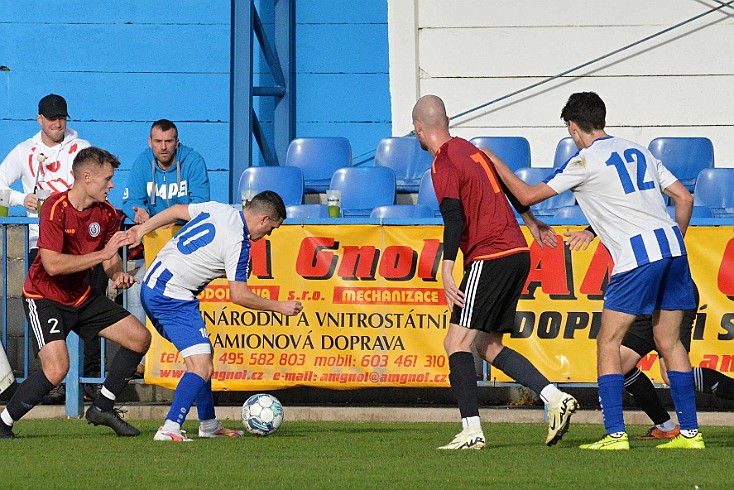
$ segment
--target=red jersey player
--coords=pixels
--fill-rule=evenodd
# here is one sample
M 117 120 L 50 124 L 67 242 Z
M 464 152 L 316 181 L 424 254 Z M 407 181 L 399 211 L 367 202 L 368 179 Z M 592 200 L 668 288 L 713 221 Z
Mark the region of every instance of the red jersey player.
M 445 293 L 452 311 L 449 329 L 444 342 L 450 369 L 449 382 L 459 405 L 463 429 L 451 442 L 439 449 L 481 449 L 486 444 L 480 422 L 472 345 L 482 358 L 520 383 L 534 390 L 549 406 L 550 423 L 546 445 L 552 445 L 559 441 L 568 428 L 571 414 L 577 409 L 578 403 L 573 397 L 557 389 L 524 356 L 502 344 L 503 334 L 512 331 L 518 301 L 529 272 L 529 249 L 506 198 L 510 198 L 534 237 L 542 244 L 554 247 L 556 243 L 555 232 L 535 218 L 527 206 L 522 206 L 505 189 L 488 157 L 468 141 L 450 135 L 445 107 L 441 98 L 427 94 L 416 103 L 412 115 L 416 135 L 422 147 L 435 157 L 431 172 L 434 187 L 444 221 L 444 252 L 442 271 Z M 452 274 L 459 247 L 463 252 L 465 274 L 458 288 Z
M 112 177 L 120 162 L 107 151 L 94 147 L 80 150 L 71 166 L 76 182 L 69 191 L 52 195 L 43 205 L 40 218 L 39 253 L 24 284 L 24 310 L 35 339 L 32 344 L 41 361 L 41 369 L 31 375 L 20 385 L 0 416 L 0 438 L 15 438 L 11 427 L 45 396 L 55 386 L 63 380 L 69 368 L 69 360 L 65 339 L 70 331 L 74 331 L 86 342 L 98 336 L 113 340 L 121 346 L 113 360 L 101 391 L 86 412 L 88 422 L 95 425 L 105 425 L 113 429 L 118 436 L 138 436 L 140 431 L 121 419 L 114 405 L 115 399 L 123 390 L 150 343 L 150 333 L 137 319 L 111 300 L 95 292 L 86 281 L 88 270 L 101 263 L 116 288 L 129 288 L 134 278 L 123 271 L 118 249 L 130 243 L 126 232 L 119 231 L 115 210 L 106 200 L 109 190 L 113 188 Z

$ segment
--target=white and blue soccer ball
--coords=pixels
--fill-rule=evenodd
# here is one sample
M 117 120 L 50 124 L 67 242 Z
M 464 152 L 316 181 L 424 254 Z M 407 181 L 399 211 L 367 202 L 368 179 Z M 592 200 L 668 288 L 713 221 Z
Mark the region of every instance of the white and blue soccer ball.
M 276 431 L 282 424 L 284 417 L 284 413 L 282 405 L 278 399 L 268 394 L 256 394 L 247 399 L 242 408 L 241 416 L 241 420 L 245 429 L 249 432 L 253 434 L 264 436 L 268 435 Z

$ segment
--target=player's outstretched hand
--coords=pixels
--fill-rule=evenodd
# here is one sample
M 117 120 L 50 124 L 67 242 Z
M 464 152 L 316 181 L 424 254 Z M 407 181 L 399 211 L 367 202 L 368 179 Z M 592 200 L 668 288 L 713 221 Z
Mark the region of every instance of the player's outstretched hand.
M 591 242 L 594 238 L 594 236 L 590 231 L 586 230 L 580 231 L 563 233 L 566 238 L 566 242 L 571 250 L 586 250 Z
M 117 252 L 120 247 L 125 246 L 129 244 L 129 240 L 128 233 L 124 231 L 118 231 L 112 236 L 105 246 L 104 250 L 107 256 L 106 259 L 108 260 L 115 256 Z
M 303 304 L 299 301 L 294 301 L 288 300 L 290 301 L 285 301 L 281 302 L 281 313 L 286 315 L 291 316 L 295 315 L 299 313 L 303 310 Z
M 546 224 L 542 222 L 538 222 L 537 235 L 534 234 L 534 237 L 538 243 L 542 246 L 546 246 L 550 248 L 556 248 L 558 241 L 557 234 L 553 228 Z
M 135 279 L 132 275 L 122 272 L 118 272 L 113 278 L 113 282 L 112 287 L 115 289 L 127 289 L 131 287 L 135 283 L 140 283 L 139 279 Z
M 530 212 L 523 215 L 523 219 L 525 223 L 535 240 L 541 247 L 546 246 L 550 248 L 555 248 L 557 245 L 557 234 L 554 229 L 545 223 L 539 220 Z
M 135 225 L 127 230 L 128 237 L 130 241 L 130 246 L 134 248 L 139 245 L 142 240 L 143 236 L 141 232 L 141 225 Z

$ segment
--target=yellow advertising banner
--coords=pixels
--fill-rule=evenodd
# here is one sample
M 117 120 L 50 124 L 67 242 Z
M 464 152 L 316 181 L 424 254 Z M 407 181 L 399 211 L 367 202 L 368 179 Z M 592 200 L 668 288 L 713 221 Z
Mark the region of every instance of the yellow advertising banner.
M 274 232 L 272 237 L 253 243 L 251 275 L 247 285 L 255 293 L 272 299 L 301 301 L 304 305 L 303 313 L 292 317 L 270 312 L 249 310 L 229 302 L 229 290 L 225 279 L 216 280 L 200 294 L 201 308 L 214 350 L 213 390 L 242 390 L 273 389 L 304 385 L 343 389 L 407 386 L 448 387 L 448 364 L 443 348 L 443 339 L 448 326 L 448 310 L 441 283 L 437 278 L 442 251 L 440 226 L 406 227 L 384 227 L 376 225 L 346 226 L 342 225 L 296 226 L 284 225 Z M 174 388 L 183 374 L 183 360 L 172 345 L 155 333 L 145 369 L 147 382 Z M 151 257 L 172 234 L 163 232 L 145 241 L 146 256 Z
M 534 242 L 531 248 L 531 269 L 524 293 L 519 303 L 514 332 L 506 337 L 506 344 L 524 355 L 553 382 L 565 383 L 578 382 L 596 382 L 596 336 L 600 327 L 603 296 L 613 263 L 606 249 L 598 240 L 594 240 L 586 251 L 572 251 L 565 247 L 540 249 Z M 692 334 L 690 358 L 693 365 L 713 368 L 725 373 L 734 372 L 734 259 L 734 230 L 730 227 L 689 227 L 685 240 L 693 279 L 699 288 L 700 303 Z M 654 382 L 661 383 L 657 353 L 653 352 L 640 361 L 639 366 Z M 499 370 L 491 370 L 489 380 L 503 382 L 512 381 Z M 583 227 L 556 227 L 556 231 L 560 234 Z M 529 243 L 531 238 L 525 229 Z
M 354 389 L 370 387 L 448 387 L 448 363 L 442 343 L 450 320 L 440 276 L 442 226 L 321 225 L 283 225 L 270 236 L 253 244 L 251 275 L 247 285 L 257 294 L 277 300 L 294 299 L 304 303 L 304 311 L 294 317 L 243 308 L 230 302 L 227 280 L 218 278 L 200 294 L 201 308 L 214 350 L 213 390 L 267 390 L 299 386 L 313 386 L 337 389 Z M 531 245 L 531 271 L 519 306 L 514 332 L 506 337 L 506 344 L 525 355 L 553 382 L 596 382 L 595 339 L 600 324 L 603 295 L 611 269 L 611 258 L 597 240 L 585 251 L 572 251 L 563 246 L 552 249 Z M 701 293 L 701 304 L 693 335 L 691 361 L 727 372 L 734 370 L 734 352 L 730 341 L 734 336 L 734 231 L 730 228 L 690 227 L 686 239 L 693 275 Z M 146 381 L 173 389 L 184 372 L 183 360 L 172 345 L 154 333 L 146 367 Z M 172 230 L 163 230 L 146 238 L 146 256 L 150 259 L 172 235 Z M 657 355 L 653 353 L 641 361 L 641 368 L 657 381 Z M 498 370 L 490 370 L 490 381 L 512 381 Z M 559 234 L 582 227 L 555 227 Z M 455 276 L 458 283 L 463 273 L 457 265 Z

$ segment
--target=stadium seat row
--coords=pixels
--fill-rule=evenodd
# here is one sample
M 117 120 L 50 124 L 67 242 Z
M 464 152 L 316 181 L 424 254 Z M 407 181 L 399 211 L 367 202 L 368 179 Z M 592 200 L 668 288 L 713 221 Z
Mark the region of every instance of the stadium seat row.
M 579 205 L 563 206 L 557 210 L 553 218 L 573 220 L 575 224 L 589 224 Z M 691 218 L 715 218 L 714 214 L 711 209 L 706 206 L 700 205 L 694 205 Z M 675 219 L 675 206 L 667 206 L 668 215 L 673 219 Z
M 344 137 L 295 138 L 288 149 L 285 165 L 273 167 L 250 167 L 243 172 L 239 185 L 240 191 L 273 189 L 282 196 L 287 205 L 302 205 L 305 193 L 324 193 L 328 188 L 342 191 L 342 216 L 370 216 L 374 208 L 395 204 L 397 192 L 418 193 L 417 204 L 428 206 L 436 216 L 440 216 L 429 173 L 432 160 L 429 153 L 421 149 L 415 137 L 385 138 L 379 143 L 374 160 L 374 166 L 352 166 L 351 144 Z M 696 206 L 707 206 L 716 218 L 734 215 L 733 168 L 713 168 L 713 145 L 708 138 L 680 138 L 655 138 L 649 146 L 650 151 L 659 159 L 693 192 Z M 503 159 L 523 181 L 533 184 L 541 181 L 576 154 L 578 150 L 570 137 L 562 139 L 557 145 L 553 167 L 531 167 L 530 148 L 528 141 L 523 137 L 501 136 L 497 137 L 478 137 L 470 140 L 479 147 L 489 147 Z M 576 204 L 569 191 L 532 207 L 536 216 L 553 217 L 560 208 Z M 404 213 L 426 213 L 426 210 L 406 209 Z M 315 208 L 303 212 L 309 214 L 321 212 Z
M 287 152 L 285 166 L 297 166 L 303 170 L 305 179 L 305 192 L 323 192 L 328 187 L 331 177 L 336 169 L 352 165 L 351 145 L 345 137 L 317 137 L 313 138 L 298 138 L 292 141 Z M 702 169 L 714 167 L 714 150 L 712 141 L 705 137 L 660 137 L 652 140 L 647 148 L 692 192 L 696 178 Z M 432 159 L 428 153 L 420 148 L 416 138 L 406 137 L 392 137 L 381 140 L 375 152 L 374 165 L 392 168 L 396 174 L 397 192 L 417 192 L 422 173 L 431 165 Z M 505 161 L 512 170 L 532 166 L 529 141 L 521 136 L 479 136 L 469 140 L 477 146 L 489 148 Z M 560 140 L 555 149 L 553 167 L 560 167 L 579 151 L 570 136 Z

